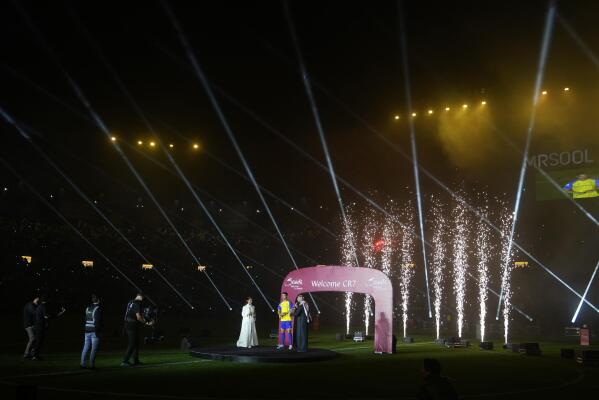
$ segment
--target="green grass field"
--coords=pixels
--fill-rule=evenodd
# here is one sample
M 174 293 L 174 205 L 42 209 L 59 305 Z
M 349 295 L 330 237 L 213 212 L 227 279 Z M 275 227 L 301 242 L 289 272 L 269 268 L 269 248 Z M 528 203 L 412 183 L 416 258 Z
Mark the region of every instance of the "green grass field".
M 413 398 L 421 381 L 420 370 L 423 357 L 433 357 L 439 359 L 446 375 L 452 380 L 462 398 L 494 398 L 517 399 L 546 398 L 567 399 L 584 394 L 593 396 L 599 392 L 599 368 L 579 366 L 574 360 L 561 359 L 559 352 L 561 347 L 580 348 L 570 343 L 541 343 L 543 356 L 526 356 L 496 347 L 494 351 L 481 351 L 476 344 L 466 349 L 447 349 L 431 343 L 431 337 L 416 337 L 416 343 L 399 345 L 396 355 L 377 355 L 372 353 L 372 342 L 356 343 L 349 341 L 335 342 L 332 333 L 319 333 L 311 337 L 310 346 L 338 350 L 339 357 L 330 361 L 294 364 L 244 364 L 196 359 L 179 350 L 174 343 L 144 346 L 140 355 L 145 364 L 141 367 L 123 368 L 118 366 L 122 355 L 122 341 L 114 339 L 104 343 L 97 360 L 98 371 L 79 370 L 78 365 L 78 348 L 73 346 L 71 350 L 49 343 L 44 362 L 25 361 L 21 357 L 21 345 L 17 344 L 5 346 L 0 357 L 1 394 L 3 399 L 14 398 L 18 384 L 37 385 L 39 399 L 93 399 L 128 398 L 173 399 L 247 398 L 258 399 L 281 398 L 297 399 L 337 398 L 350 399 L 375 398 L 388 399 Z M 263 345 L 274 345 L 274 341 L 262 340 Z M 212 339 L 206 345 L 223 343 Z

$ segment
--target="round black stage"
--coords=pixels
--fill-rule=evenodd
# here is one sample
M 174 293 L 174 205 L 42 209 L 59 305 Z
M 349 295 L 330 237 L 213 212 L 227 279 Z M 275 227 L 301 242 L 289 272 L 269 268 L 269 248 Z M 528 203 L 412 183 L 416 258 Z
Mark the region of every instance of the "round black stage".
M 212 347 L 210 348 L 194 348 L 190 349 L 190 354 L 195 357 L 206 359 L 247 363 L 255 363 L 274 362 L 283 363 L 310 362 L 328 360 L 336 357 L 337 353 L 333 351 L 325 349 L 310 349 L 306 352 L 297 352 L 284 349 L 278 350 L 272 347 L 255 347 L 250 349 L 233 347 Z

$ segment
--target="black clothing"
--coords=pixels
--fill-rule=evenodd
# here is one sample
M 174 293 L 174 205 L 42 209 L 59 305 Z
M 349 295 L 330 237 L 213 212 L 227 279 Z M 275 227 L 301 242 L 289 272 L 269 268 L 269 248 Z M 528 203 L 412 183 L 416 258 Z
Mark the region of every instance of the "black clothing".
M 30 327 L 35 325 L 36 306 L 33 302 L 29 302 L 24 306 L 23 315 L 24 328 Z
M 309 317 L 308 308 L 300 304 L 296 304 L 293 314 L 295 318 L 294 327 L 295 325 L 295 335 L 294 333 L 295 348 L 297 352 L 306 352 L 308 345 L 308 329 Z
M 457 400 L 458 398 L 457 393 L 455 389 L 448 379 L 437 374 L 431 374 L 425 378 L 425 383 L 421 387 L 417 397 L 420 400 Z
M 85 332 L 95 332 L 97 337 L 100 336 L 103 330 L 103 325 L 102 310 L 99 304 L 92 304 L 87 307 L 85 313 L 86 317 L 85 326 Z
M 45 303 L 39 303 L 35 310 L 34 326 L 36 331 L 45 331 L 45 330 L 47 326 L 47 316 L 46 307 Z
M 141 326 L 141 322 L 137 320 L 137 314 L 142 314 L 143 310 L 142 306 L 142 302 L 139 300 L 133 300 L 128 303 L 125 316 L 125 325 L 126 329 L 137 329 Z
M 133 363 L 139 363 L 139 354 L 140 332 L 142 324 L 137 318 L 137 314 L 143 314 L 142 302 L 139 300 L 133 300 L 128 303 L 125 315 L 125 329 L 128 340 L 128 346 L 122 362 L 129 363 L 131 357 L 133 357 Z
M 132 356 L 135 364 L 139 363 L 139 352 L 140 334 L 140 330 L 138 326 L 134 328 L 126 328 L 126 332 L 128 339 L 128 346 L 124 357 L 123 362 L 129 363 Z

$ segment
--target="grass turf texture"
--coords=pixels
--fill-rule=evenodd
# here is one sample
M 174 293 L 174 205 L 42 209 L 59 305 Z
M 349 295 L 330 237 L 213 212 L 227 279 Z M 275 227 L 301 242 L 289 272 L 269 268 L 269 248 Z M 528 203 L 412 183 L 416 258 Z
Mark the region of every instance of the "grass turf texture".
M 447 349 L 431 343 L 431 337 L 417 337 L 414 344 L 398 344 L 398 352 L 394 355 L 376 355 L 372 353 L 372 342 L 356 343 L 349 341 L 333 341 L 333 334 L 320 333 L 311 337 L 310 346 L 332 349 L 339 352 L 339 357 L 333 360 L 311 363 L 289 364 L 246 364 L 198 359 L 178 350 L 173 344 L 147 345 L 142 347 L 141 358 L 144 363 L 141 367 L 122 368 L 118 366 L 122 356 L 121 340 L 106 341 L 100 351 L 97 360 L 98 371 L 79 370 L 79 352 L 71 351 L 52 352 L 51 344 L 42 363 L 20 359 L 20 346 L 11 349 L 4 346 L 0 361 L 1 398 L 14 398 L 17 384 L 38 385 L 38 398 L 82 399 L 132 398 L 284 398 L 288 399 L 303 398 L 413 398 L 421 381 L 420 371 L 423 358 L 432 357 L 439 359 L 443 368 L 443 374 L 450 377 L 462 398 L 499 398 L 520 399 L 543 398 L 571 398 L 575 395 L 599 393 L 599 368 L 578 366 L 575 361 L 560 358 L 560 347 L 581 349 L 577 346 L 561 343 L 541 343 L 542 356 L 526 356 L 502 349 L 497 341 L 493 351 L 481 351 L 474 342 L 471 348 Z M 224 344 L 212 338 L 203 345 Z M 274 345 L 274 341 L 263 340 L 262 345 Z

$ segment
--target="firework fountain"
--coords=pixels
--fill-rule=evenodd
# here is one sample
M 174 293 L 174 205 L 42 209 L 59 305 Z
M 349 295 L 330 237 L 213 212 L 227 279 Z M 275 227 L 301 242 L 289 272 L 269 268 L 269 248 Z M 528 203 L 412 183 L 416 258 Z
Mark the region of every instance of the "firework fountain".
M 431 262 L 431 271 L 433 287 L 433 304 L 436 328 L 436 339 L 440 339 L 441 311 L 441 306 L 443 299 L 443 277 L 446 259 L 446 251 L 445 236 L 446 222 L 443 207 L 438 197 L 432 197 L 432 218 L 434 226 L 434 230 L 432 234 L 432 242 L 433 248 Z
M 511 227 L 513 216 L 504 205 L 501 217 L 500 227 L 502 232 L 501 245 L 502 245 L 501 258 L 501 263 L 504 267 L 502 273 L 501 279 L 503 291 L 503 308 L 504 330 L 504 343 L 508 344 L 509 326 L 509 319 L 512 306 L 511 303 L 512 292 L 511 283 L 511 275 L 513 267 L 511 260 L 512 253 L 510 243 L 510 236 L 509 234 Z
M 454 282 L 453 286 L 456 299 L 457 323 L 458 335 L 461 339 L 464 320 L 464 314 L 466 291 L 466 271 L 468 266 L 467 247 L 468 222 L 466 213 L 466 209 L 461 203 L 457 203 L 454 210 L 453 245 L 453 276 Z
M 403 337 L 406 338 L 409 301 L 409 291 L 415 272 L 414 256 L 415 250 L 415 232 L 414 215 L 410 202 L 403 208 L 402 217 L 402 221 L 404 224 L 404 228 L 402 232 L 401 247 L 401 271 L 400 290 L 403 327 Z
M 364 267 L 369 268 L 375 268 L 376 264 L 376 256 L 374 246 L 375 237 L 377 229 L 377 225 L 370 212 L 368 215 L 368 219 L 364 226 L 362 247 L 363 251 Z M 364 298 L 364 314 L 365 334 L 368 335 L 369 329 L 370 318 L 372 314 L 372 299 L 370 295 L 366 294 Z
M 485 329 L 487 310 L 487 306 L 489 283 L 489 260 L 492 249 L 490 242 L 490 227 L 482 219 L 477 223 L 476 234 L 476 252 L 477 260 L 478 282 L 478 297 L 479 307 L 480 340 L 482 343 L 485 339 Z M 488 218 L 489 210 L 488 202 L 485 200 L 486 204 L 483 214 L 485 218 Z
M 391 277 L 391 273 L 392 261 L 394 252 L 395 226 L 394 221 L 389 218 L 386 222 L 383 228 L 382 240 L 381 261 L 381 269 L 387 276 Z
M 342 246 L 342 265 L 349 266 L 358 267 L 355 263 L 355 254 L 357 254 L 355 246 L 356 240 L 353 222 L 348 213 L 344 226 Z M 353 292 L 345 292 L 345 303 L 346 325 L 346 333 L 349 335 L 353 300 Z

